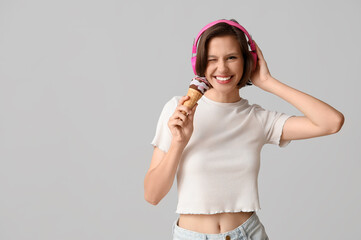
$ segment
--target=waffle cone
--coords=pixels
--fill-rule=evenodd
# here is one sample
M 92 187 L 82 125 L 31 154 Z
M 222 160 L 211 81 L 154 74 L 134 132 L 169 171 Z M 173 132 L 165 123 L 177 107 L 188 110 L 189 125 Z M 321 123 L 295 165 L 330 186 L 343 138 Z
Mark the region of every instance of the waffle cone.
M 203 95 L 202 93 L 192 88 L 189 88 L 188 91 L 187 95 L 191 98 L 182 104 L 190 108 L 191 110 L 194 107 L 197 102 Z

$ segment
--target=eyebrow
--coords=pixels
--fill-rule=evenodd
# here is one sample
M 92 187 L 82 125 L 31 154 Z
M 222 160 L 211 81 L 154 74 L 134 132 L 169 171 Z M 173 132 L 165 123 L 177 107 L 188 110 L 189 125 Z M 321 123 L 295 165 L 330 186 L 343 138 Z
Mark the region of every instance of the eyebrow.
M 237 55 L 241 55 L 238 53 L 231 53 L 224 56 Z M 210 57 L 216 57 L 218 56 L 212 55 L 207 56 Z

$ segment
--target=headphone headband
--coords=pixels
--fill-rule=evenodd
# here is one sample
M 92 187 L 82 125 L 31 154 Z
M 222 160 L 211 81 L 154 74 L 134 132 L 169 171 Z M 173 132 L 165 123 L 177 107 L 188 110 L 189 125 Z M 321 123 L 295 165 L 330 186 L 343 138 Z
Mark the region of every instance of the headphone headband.
M 205 31 L 216 24 L 223 22 L 236 27 L 243 31 L 246 35 L 249 41 L 248 42 L 251 48 L 251 51 L 255 51 L 256 49 L 255 45 L 250 35 L 246 30 L 244 27 L 237 23 L 229 20 L 218 20 L 208 24 L 204 27 L 201 30 L 198 34 L 194 42 L 192 50 L 192 54 L 196 54 L 197 48 L 197 44 L 200 37 L 203 33 Z

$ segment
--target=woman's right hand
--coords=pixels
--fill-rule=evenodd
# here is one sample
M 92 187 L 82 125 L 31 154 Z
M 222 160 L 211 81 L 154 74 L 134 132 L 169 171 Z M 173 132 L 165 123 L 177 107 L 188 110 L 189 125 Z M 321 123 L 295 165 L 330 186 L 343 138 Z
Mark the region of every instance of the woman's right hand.
M 177 142 L 175 143 L 180 144 L 185 147 L 190 139 L 193 132 L 193 120 L 195 111 L 198 105 L 197 103 L 191 110 L 189 107 L 183 105 L 184 102 L 189 99 L 188 95 L 184 96 L 180 99 L 173 115 L 169 118 L 168 125 L 173 137 L 172 141 Z M 188 116 L 184 115 L 188 113 Z

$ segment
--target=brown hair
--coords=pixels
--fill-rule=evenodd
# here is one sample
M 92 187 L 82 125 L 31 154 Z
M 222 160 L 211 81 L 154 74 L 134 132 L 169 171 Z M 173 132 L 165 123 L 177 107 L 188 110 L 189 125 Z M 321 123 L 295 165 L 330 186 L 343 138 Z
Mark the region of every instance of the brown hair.
M 206 30 L 200 37 L 197 49 L 197 53 L 196 66 L 195 64 L 197 75 L 204 77 L 208 62 L 208 48 L 209 42 L 212 38 L 220 36 L 228 36 L 226 35 L 234 36 L 238 42 L 240 46 L 242 56 L 244 60 L 243 73 L 241 79 L 237 85 L 238 89 L 242 88 L 246 85 L 251 85 L 253 84 L 249 81 L 252 70 L 253 64 L 254 64 L 252 55 L 249 51 L 246 37 L 243 31 L 238 28 L 223 22 L 214 25 Z M 238 23 L 235 19 L 229 19 L 232 21 Z

